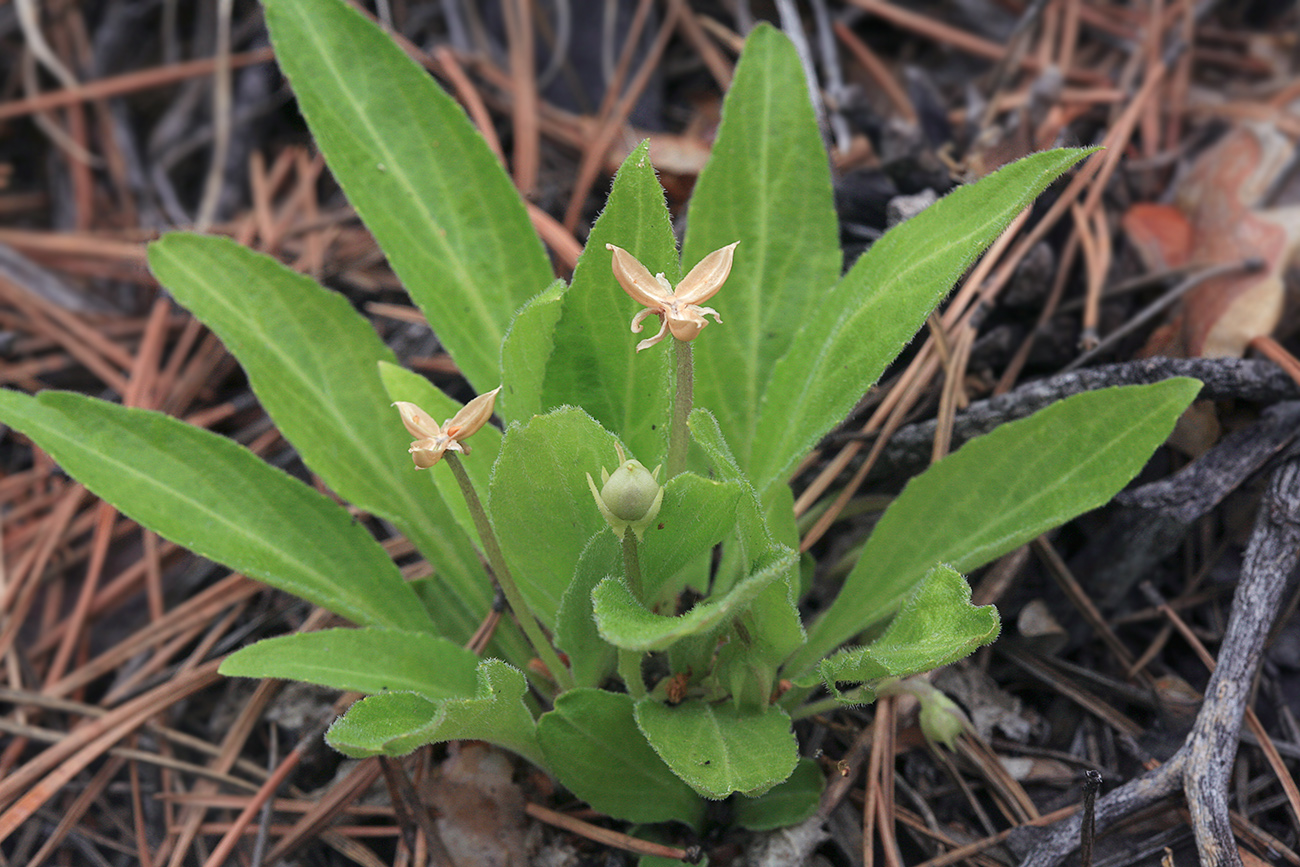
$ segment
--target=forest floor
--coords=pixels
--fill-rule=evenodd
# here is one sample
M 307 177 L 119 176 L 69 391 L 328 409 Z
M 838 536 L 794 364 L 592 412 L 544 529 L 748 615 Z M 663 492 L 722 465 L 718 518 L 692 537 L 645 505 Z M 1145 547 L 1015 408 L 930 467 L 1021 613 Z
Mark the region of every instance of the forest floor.
M 684 219 L 751 16 L 772 20 L 805 47 L 833 173 L 847 265 L 884 232 L 891 212 L 1048 146 L 1106 144 L 1077 183 L 1060 183 L 998 243 L 982 267 L 793 480 L 805 545 L 819 565 L 813 599 L 834 587 L 882 507 L 919 470 L 981 426 L 1017 416 L 1044 381 L 1069 391 L 1192 372 L 1208 389 L 1138 480 L 1115 501 L 971 574 L 976 602 L 998 604 L 1004 637 L 931 678 L 969 717 L 953 750 L 927 742 L 907 699 L 823 714 L 800 724 L 801 743 L 831 781 L 815 824 L 830 836 L 790 849 L 831 865 L 1198 864 L 1197 843 L 1220 864 L 1300 864 L 1300 628 L 1294 579 L 1298 365 L 1289 269 L 1300 244 L 1300 193 L 1291 171 L 1300 134 L 1300 14 L 1291 2 L 1048 0 L 871 0 L 526 2 L 539 51 L 502 22 L 501 4 L 393 0 L 377 4 L 410 53 L 456 96 L 497 146 L 562 277 L 569 275 L 616 166 L 645 137 L 675 214 Z M 256 638 L 321 620 L 309 606 L 190 554 L 102 504 L 21 435 L 6 429 L 0 444 L 0 865 L 485 864 L 501 837 L 517 840 L 535 864 L 632 864 L 626 825 L 595 814 L 520 760 L 507 770 L 472 746 L 425 748 L 404 761 L 343 761 L 320 736 L 342 707 L 337 692 L 218 676 L 219 659 Z M 174 227 L 225 234 L 310 274 L 354 301 L 405 364 L 455 392 L 464 383 L 324 167 L 278 71 L 256 3 L 16 0 L 0 6 L 0 384 L 27 392 L 59 387 L 165 412 L 229 436 L 276 464 L 303 471 L 221 343 L 165 294 L 147 270 L 146 243 Z M 676 826 L 660 830 L 669 847 L 699 847 L 712 863 L 782 863 L 755 834 L 715 830 L 699 838 Z M 469 806 L 504 784 L 528 805 L 512 822 Z M 927 336 L 944 348 L 944 364 L 924 366 L 915 348 Z M 443 833 L 411 813 L 439 802 Z M 475 794 L 437 794 L 455 772 Z M 446 838 L 455 821 L 469 848 Z M 1273 588 L 1262 606 L 1252 580 Z M 567 30 L 567 51 L 547 50 Z

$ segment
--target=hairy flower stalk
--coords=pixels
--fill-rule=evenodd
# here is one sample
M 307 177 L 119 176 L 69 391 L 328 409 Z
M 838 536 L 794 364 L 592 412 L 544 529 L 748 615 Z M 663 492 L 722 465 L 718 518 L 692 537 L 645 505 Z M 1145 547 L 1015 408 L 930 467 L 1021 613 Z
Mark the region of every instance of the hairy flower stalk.
M 568 667 L 561 661 L 514 581 L 484 507 L 457 453 L 469 455 L 471 448 L 461 442 L 483 427 L 492 415 L 498 388 L 474 399 L 441 427 L 416 405 L 408 402 L 395 403 L 409 433 L 418 439 L 410 448 L 417 470 L 432 467 L 444 457 L 460 488 L 482 544 L 489 567 L 532 647 L 562 690 L 574 686 Z
M 638 352 L 657 344 L 670 332 L 675 339 L 675 355 L 676 381 L 669 432 L 669 448 L 667 460 L 667 477 L 671 478 L 685 469 L 689 441 L 687 423 L 693 401 L 693 358 L 690 343 L 708 323 L 705 315 L 710 315 L 721 325 L 721 319 L 716 310 L 700 305 L 716 294 L 729 275 L 738 241 L 705 256 L 674 289 L 662 273 L 652 275 L 642 263 L 625 250 L 612 244 L 605 245 L 612 254 L 612 269 L 620 285 L 629 296 L 646 307 L 632 319 L 631 331 L 640 333 L 644 319 L 651 315 L 659 316 L 662 326 L 656 335 L 639 343 L 636 348 Z
M 689 434 L 688 421 L 693 405 L 693 349 L 690 342 L 674 340 L 675 358 L 675 384 L 669 430 L 669 443 L 666 461 L 668 479 L 685 471 L 689 447 Z
M 639 534 L 629 525 L 623 532 L 621 538 L 625 577 L 635 598 L 644 604 L 642 581 L 639 562 Z M 645 653 L 621 648 L 617 652 L 619 673 L 630 695 L 636 700 L 645 696 L 647 692 L 642 674 L 642 663 Z
M 657 479 L 660 467 L 650 472 L 638 461 L 627 458 L 620 444 L 615 443 L 619 464 L 612 474 L 602 468 L 602 487 L 598 489 L 589 472 L 586 477 L 598 508 L 613 532 L 620 538 L 624 568 L 624 577 L 634 598 L 644 604 L 644 593 L 639 560 L 639 545 L 645 531 L 658 516 L 663 501 L 663 489 Z M 618 670 L 633 698 L 641 698 L 647 693 L 641 673 L 642 652 L 618 649 Z

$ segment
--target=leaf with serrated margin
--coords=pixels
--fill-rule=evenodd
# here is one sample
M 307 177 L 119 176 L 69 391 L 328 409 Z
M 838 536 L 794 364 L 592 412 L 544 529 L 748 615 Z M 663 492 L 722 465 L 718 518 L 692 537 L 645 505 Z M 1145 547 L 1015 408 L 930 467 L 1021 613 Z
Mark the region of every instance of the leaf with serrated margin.
M 669 770 L 646 742 L 633 717 L 633 701 L 629 696 L 595 689 L 573 689 L 557 697 L 554 708 L 538 721 L 538 740 L 560 782 L 595 809 L 613 817 L 636 822 L 681 821 L 699 830 L 706 806 L 696 793 Z
M 950 566 L 940 565 L 931 569 L 915 589 L 884 633 L 869 645 L 844 649 L 821 662 L 818 671 L 823 682 L 836 694 L 839 683 L 870 683 L 886 678 L 900 678 L 935 669 L 962 658 L 996 639 L 1001 627 L 999 615 L 992 605 L 976 607 L 970 603 L 970 589 L 964 577 Z
M 412 692 L 391 692 L 371 696 L 355 703 L 326 733 L 327 742 L 344 754 L 357 758 L 374 755 L 401 756 L 427 744 L 466 739 L 482 740 L 515 752 L 544 769 L 549 768 L 537 741 L 535 722 L 523 700 L 527 690 L 526 680 L 520 671 L 499 660 L 490 659 L 481 661 L 477 669 L 478 687 L 473 698 L 434 701 Z

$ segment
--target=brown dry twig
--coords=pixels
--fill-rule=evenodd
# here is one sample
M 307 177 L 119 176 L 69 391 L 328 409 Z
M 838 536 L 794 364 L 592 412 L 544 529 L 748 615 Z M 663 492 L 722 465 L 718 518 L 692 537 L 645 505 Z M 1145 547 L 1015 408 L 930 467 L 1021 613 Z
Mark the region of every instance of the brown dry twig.
M 1101 831 L 1132 812 L 1183 790 L 1186 797 L 1201 865 L 1205 867 L 1240 867 L 1243 862 L 1233 835 L 1228 798 L 1229 776 L 1239 742 L 1241 725 L 1266 638 L 1280 605 L 1287 582 L 1300 558 L 1300 459 L 1294 451 L 1273 473 L 1246 552 L 1230 618 L 1215 670 L 1206 691 L 1206 700 L 1185 743 L 1172 758 L 1154 770 L 1132 780 L 1097 801 L 1096 824 Z M 1080 818 L 1063 821 L 1034 842 L 1021 867 L 1056 867 L 1078 846 Z

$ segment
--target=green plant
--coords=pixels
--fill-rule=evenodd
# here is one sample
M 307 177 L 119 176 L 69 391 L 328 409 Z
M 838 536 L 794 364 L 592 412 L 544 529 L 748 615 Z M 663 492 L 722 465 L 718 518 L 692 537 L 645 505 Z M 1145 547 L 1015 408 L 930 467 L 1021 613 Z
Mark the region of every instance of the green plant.
M 797 461 L 850 411 L 978 254 L 1041 190 L 1089 152 L 1066 149 L 1033 155 L 949 196 L 885 236 L 843 276 L 826 159 L 793 48 L 769 26 L 752 33 L 729 94 L 713 157 L 698 181 L 680 259 L 661 191 L 643 144 L 623 163 L 569 285 L 557 280 L 510 182 L 456 104 L 380 32 L 339 0 L 268 0 L 265 10 L 280 60 L 331 169 L 480 398 L 465 408 L 404 368 L 342 297 L 228 240 L 174 233 L 149 249 L 154 274 L 239 357 L 260 400 L 309 467 L 341 497 L 398 527 L 435 569 L 434 579 L 408 585 L 371 535 L 334 502 L 225 439 L 166 417 L 69 394 L 0 392 L 0 418 L 28 435 L 78 479 L 142 524 L 202 554 L 338 613 L 359 627 L 272 638 L 230 655 L 221 669 L 231 675 L 292 678 L 370 694 L 333 725 L 327 739 L 348 755 L 400 754 L 431 742 L 472 737 L 503 745 L 542 767 L 599 810 L 636 822 L 703 822 L 705 799 L 743 794 L 737 820 L 756 829 L 799 820 L 815 805 L 821 777 L 799 761 L 791 720 L 815 708 L 819 684 L 843 702 L 871 701 L 875 685 L 957 660 L 998 635 L 996 612 L 971 605 L 964 573 L 1108 499 L 1135 475 L 1200 387 L 1190 379 L 1078 395 L 972 442 L 912 481 L 884 515 L 832 607 L 806 625 L 796 606 L 803 580 L 787 477 Z M 482 660 L 462 647 L 492 604 L 495 577 L 512 606 Z M 625 325 L 658 314 L 673 337 L 635 343 Z M 878 636 L 866 646 L 837 649 L 870 628 Z M 492 392 L 506 432 L 487 425 Z M 703 327 L 710 296 L 724 324 Z

